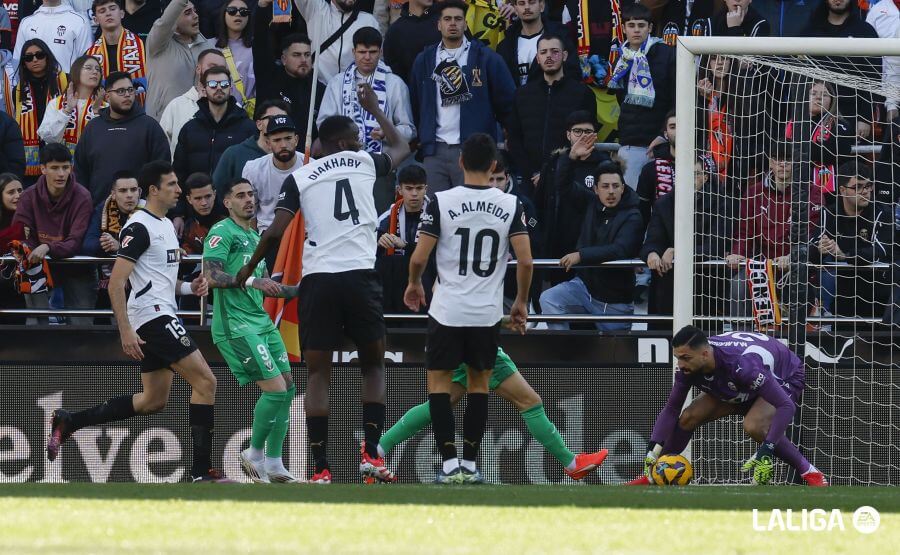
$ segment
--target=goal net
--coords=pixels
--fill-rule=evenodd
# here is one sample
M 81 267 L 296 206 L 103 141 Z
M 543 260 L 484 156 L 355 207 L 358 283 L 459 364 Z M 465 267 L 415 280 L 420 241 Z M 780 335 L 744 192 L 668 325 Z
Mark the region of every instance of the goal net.
M 900 77 L 885 76 L 883 53 L 900 54 L 899 40 L 821 39 L 688 39 L 679 44 L 676 195 L 677 219 L 681 233 L 693 222 L 693 233 L 676 238 L 676 328 L 689 322 L 713 333 L 762 333 L 786 343 L 806 364 L 806 388 L 789 433 L 810 461 L 835 484 L 900 484 L 900 269 L 895 235 L 900 225 L 900 125 L 889 122 L 900 96 Z M 700 483 L 749 483 L 739 467 L 758 447 L 744 432 L 741 418 L 731 417 L 701 427 L 694 436 L 690 452 Z M 799 476 L 780 461 L 775 481 L 797 483 Z M 690 251 L 692 264 L 679 264 Z

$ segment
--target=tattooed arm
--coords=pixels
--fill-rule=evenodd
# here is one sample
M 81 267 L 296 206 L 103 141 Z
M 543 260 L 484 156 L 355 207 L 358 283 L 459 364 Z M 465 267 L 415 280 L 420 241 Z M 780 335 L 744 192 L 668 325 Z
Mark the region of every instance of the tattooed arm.
M 271 279 L 268 270 L 266 270 L 263 279 L 272 283 L 278 286 L 279 290 L 277 294 L 267 296 L 290 299 L 298 296 L 299 292 L 299 286 L 290 286 L 284 285 Z M 256 286 L 258 280 L 254 282 L 254 286 Z
M 211 288 L 237 288 L 239 285 L 234 276 L 231 275 L 224 271 L 224 265 L 222 261 L 218 260 L 207 259 L 203 261 L 204 273 Z
M 204 272 L 211 288 L 237 288 L 242 286 L 235 277 L 224 271 L 224 265 L 221 260 L 207 259 L 204 263 Z M 295 286 L 285 286 L 268 278 L 268 272 L 265 278 L 254 278 L 252 287 L 258 289 L 263 292 L 265 296 L 287 298 L 292 298 L 297 296 L 299 287 Z

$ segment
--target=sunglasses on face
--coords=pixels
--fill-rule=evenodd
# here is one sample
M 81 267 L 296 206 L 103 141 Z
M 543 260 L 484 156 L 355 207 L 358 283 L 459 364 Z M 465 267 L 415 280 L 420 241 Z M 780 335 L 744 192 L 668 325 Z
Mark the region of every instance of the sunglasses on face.
M 232 16 L 240 15 L 242 17 L 247 17 L 251 14 L 250 9 L 246 8 L 230 7 L 225 8 L 225 14 Z
M 47 55 L 46 53 L 42 51 L 37 52 L 24 54 L 22 58 L 24 62 L 29 63 L 35 60 L 42 60 L 46 59 Z
M 224 89 L 229 88 L 231 84 L 229 80 L 223 80 L 219 81 L 215 80 L 210 80 L 206 82 L 207 88 L 215 89 L 220 88 Z

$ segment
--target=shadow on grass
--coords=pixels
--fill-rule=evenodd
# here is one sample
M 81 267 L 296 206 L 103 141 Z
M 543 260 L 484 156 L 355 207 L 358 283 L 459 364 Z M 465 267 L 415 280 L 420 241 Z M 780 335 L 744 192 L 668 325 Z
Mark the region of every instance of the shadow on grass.
M 542 507 L 726 510 L 808 508 L 854 510 L 863 505 L 873 506 L 881 512 L 900 513 L 900 490 L 890 487 L 836 487 L 817 489 L 795 486 L 749 487 L 709 487 L 693 486 L 678 488 L 607 486 L 482 486 L 453 487 L 426 485 L 384 485 L 380 486 L 338 485 L 164 484 L 40 484 L 0 484 L 0 507 L 4 498 L 77 499 L 94 500 L 152 500 L 308 503 L 509 507 Z

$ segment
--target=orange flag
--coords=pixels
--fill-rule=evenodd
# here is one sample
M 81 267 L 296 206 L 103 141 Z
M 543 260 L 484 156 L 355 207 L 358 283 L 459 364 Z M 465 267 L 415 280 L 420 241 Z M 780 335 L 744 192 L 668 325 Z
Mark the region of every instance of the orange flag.
M 305 229 L 302 213 L 298 212 L 285 231 L 280 244 L 272 274 L 272 279 L 286 285 L 293 286 L 299 284 L 302 277 L 302 259 Z M 282 298 L 266 297 L 264 303 L 265 310 L 278 328 L 281 335 L 291 362 L 301 362 L 301 352 L 299 338 L 299 324 L 297 310 L 298 300 L 295 298 L 288 300 Z

